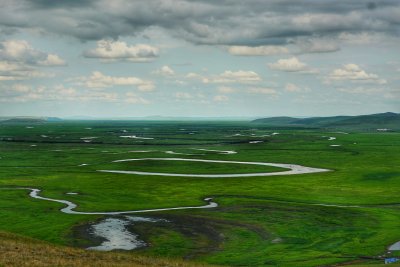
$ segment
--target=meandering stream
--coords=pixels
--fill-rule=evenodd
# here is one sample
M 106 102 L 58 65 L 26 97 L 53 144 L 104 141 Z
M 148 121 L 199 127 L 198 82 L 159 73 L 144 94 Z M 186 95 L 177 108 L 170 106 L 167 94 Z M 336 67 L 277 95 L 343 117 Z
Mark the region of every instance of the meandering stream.
M 90 233 L 95 236 L 100 237 L 105 240 L 100 245 L 96 246 L 88 247 L 88 249 L 106 251 L 117 249 L 130 250 L 145 246 L 147 244 L 138 238 L 136 234 L 129 231 L 127 227 L 136 222 L 156 222 L 160 220 L 156 219 L 139 217 L 125 216 L 122 218 L 117 218 L 109 217 L 91 226 Z M 159 173 L 127 171 L 99 170 L 103 172 L 108 172 L 136 174 L 151 175 L 178 176 L 218 178 L 259 176 L 288 175 L 307 173 L 325 172 L 330 170 L 324 169 L 320 169 L 291 164 L 268 163 L 260 162 L 227 161 L 219 160 L 188 159 L 182 158 L 137 158 L 135 159 L 126 159 L 113 161 L 118 162 L 144 160 L 158 160 L 206 162 L 233 164 L 242 164 L 271 166 L 291 169 L 287 171 L 264 173 L 232 174 L 212 174 L 208 175 L 202 174 L 185 174 Z M 212 201 L 212 198 L 205 198 L 207 205 L 197 206 L 183 206 L 177 207 L 123 211 L 110 211 L 106 212 L 96 211 L 92 212 L 88 211 L 75 211 L 78 205 L 70 201 L 66 200 L 44 197 L 40 195 L 41 190 L 36 188 L 23 187 L 19 188 L 0 188 L 1 189 L 11 189 L 26 190 L 30 191 L 29 196 L 36 199 L 60 203 L 67 206 L 60 209 L 61 212 L 69 214 L 96 215 L 122 215 L 138 213 L 175 210 L 216 208 L 218 204 Z M 70 192 L 66 194 L 76 194 L 78 193 Z
M 331 171 L 327 169 L 307 167 L 305 166 L 293 164 L 272 163 L 260 162 L 229 161 L 221 160 L 190 159 L 186 158 L 133 158 L 129 159 L 116 160 L 112 162 L 114 163 L 130 161 L 153 160 L 176 161 L 203 162 L 214 163 L 237 164 L 256 165 L 278 167 L 282 168 L 289 169 L 288 171 L 258 173 L 230 174 L 189 174 L 167 173 L 136 171 L 112 170 L 97 170 L 100 172 L 116 173 L 125 174 L 148 175 L 166 176 L 185 177 L 217 178 L 226 178 L 243 177 L 266 176 L 288 175 L 303 174 L 326 172 Z

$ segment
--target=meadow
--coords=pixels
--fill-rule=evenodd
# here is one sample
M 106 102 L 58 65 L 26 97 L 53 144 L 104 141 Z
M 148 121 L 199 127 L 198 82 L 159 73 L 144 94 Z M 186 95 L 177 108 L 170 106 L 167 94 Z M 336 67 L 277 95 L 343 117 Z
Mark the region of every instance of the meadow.
M 168 211 L 145 213 L 140 216 L 165 219 L 156 223 L 137 223 L 128 227 L 149 245 L 144 248 L 122 253 L 143 256 L 182 259 L 211 264 L 235 266 L 322 266 L 346 263 L 357 265 L 383 263 L 381 257 L 387 254 L 387 247 L 400 240 L 400 198 L 399 194 L 400 176 L 400 132 L 348 132 L 310 128 L 271 128 L 262 124 L 241 122 L 83 121 L 63 121 L 42 123 L 1 123 L 0 129 L 0 230 L 56 244 L 85 248 L 100 243 L 87 233 L 88 226 L 104 217 L 100 215 L 77 215 L 60 213 L 63 204 L 29 198 L 28 191 L 12 189 L 22 187 L 39 188 L 43 197 L 68 200 L 78 204 L 77 211 L 120 211 L 204 205 L 204 198 L 211 197 L 219 206 L 215 208 Z M 114 161 L 136 158 L 175 158 L 295 164 L 316 168 L 324 168 L 332 171 L 318 173 L 256 177 L 206 178 L 125 174 L 98 172 L 105 169 L 192 174 L 223 174 L 286 171 L 281 168 L 267 166 L 226 164 L 185 161 L 165 161 L 149 160 L 118 162 Z M 399 251 L 391 254 L 400 256 Z

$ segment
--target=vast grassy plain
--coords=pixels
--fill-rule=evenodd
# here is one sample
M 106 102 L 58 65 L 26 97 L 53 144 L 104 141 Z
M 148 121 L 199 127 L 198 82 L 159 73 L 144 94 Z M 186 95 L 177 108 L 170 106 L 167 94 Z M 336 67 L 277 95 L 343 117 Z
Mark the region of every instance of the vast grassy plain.
M 378 258 L 385 254 L 389 245 L 400 240 L 400 132 L 337 132 L 332 130 L 297 128 L 270 128 L 261 124 L 245 122 L 172 122 L 126 121 L 65 121 L 41 123 L 2 123 L 0 127 L 0 230 L 46 241 L 59 245 L 86 247 L 99 243 L 84 233 L 88 225 L 102 218 L 102 215 L 77 215 L 60 213 L 63 204 L 29 198 L 27 190 L 17 190 L 12 187 L 30 187 L 42 189 L 41 195 L 51 198 L 69 200 L 78 204 L 78 211 L 118 211 L 204 205 L 204 198 L 211 197 L 220 205 L 216 208 L 145 213 L 140 215 L 168 220 L 155 223 L 136 223 L 130 228 L 148 243 L 148 247 L 126 253 L 144 256 L 178 258 L 213 264 L 235 266 L 322 266 L 342 263 L 373 264 L 384 262 Z M 112 162 L 116 160 L 135 158 L 169 158 L 167 157 L 232 161 L 265 162 L 294 164 L 333 170 L 322 173 L 263 177 L 215 178 L 173 177 L 109 173 L 97 172 L 104 169 L 203 174 L 273 172 L 285 169 L 263 166 L 171 161 Z M 210 150 L 236 151 L 230 154 Z M 133 135 L 147 139 L 120 137 Z M 68 196 L 67 192 L 78 192 Z M 169 151 L 182 154 L 165 153 Z

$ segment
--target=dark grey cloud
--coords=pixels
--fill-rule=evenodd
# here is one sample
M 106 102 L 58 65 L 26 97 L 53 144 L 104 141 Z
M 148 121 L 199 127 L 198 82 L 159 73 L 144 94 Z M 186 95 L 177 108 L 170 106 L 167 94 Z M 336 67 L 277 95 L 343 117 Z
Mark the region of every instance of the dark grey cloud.
M 159 54 L 159 48 L 148 45 L 141 44 L 137 45 L 128 45 L 127 43 L 120 41 L 105 40 L 97 41 L 97 47 L 95 48 L 84 51 L 83 56 L 90 58 L 97 58 L 105 60 L 109 60 L 113 61 L 118 60 L 126 60 L 134 62 L 146 62 L 151 61 L 156 58 Z
M 149 27 L 158 27 L 168 32 L 173 36 L 196 44 L 239 45 L 271 45 L 284 44 L 296 37 L 334 36 L 344 32 L 356 33 L 361 32 L 378 32 L 390 35 L 399 35 L 400 15 L 400 1 L 396 0 L 367 1 L 363 0 L 349 0 L 345 1 L 329 0 L 250 0 L 246 1 L 236 0 L 224 0 L 220 1 L 204 0 L 148 0 L 144 1 L 120 0 L 88 0 L 84 1 L 72 0 L 61 1 L 41 0 L 3 0 L 0 4 L 0 27 L 5 28 L 37 28 L 45 32 L 74 37 L 83 40 L 117 39 L 122 36 L 134 36 L 141 33 Z

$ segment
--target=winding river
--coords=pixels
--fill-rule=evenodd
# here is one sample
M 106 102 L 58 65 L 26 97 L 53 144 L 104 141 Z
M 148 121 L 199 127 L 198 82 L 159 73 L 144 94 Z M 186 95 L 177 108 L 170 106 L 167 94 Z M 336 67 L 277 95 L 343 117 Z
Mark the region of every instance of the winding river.
M 293 164 L 272 163 L 260 162 L 229 161 L 221 160 L 190 159 L 186 158 L 133 158 L 131 159 L 114 160 L 113 163 L 132 161 L 152 160 L 177 161 L 200 162 L 216 163 L 233 164 L 237 164 L 256 165 L 277 167 L 282 168 L 289 169 L 288 171 L 257 173 L 231 174 L 189 174 L 167 173 L 150 172 L 136 171 L 112 170 L 97 170 L 100 172 L 116 173 L 125 174 L 148 175 L 164 176 L 187 177 L 214 178 L 227 178 L 244 177 L 267 176 L 287 175 L 304 174 L 324 172 L 331 171 L 327 169 L 307 167 L 305 166 Z
M 124 211 L 102 212 L 90 212 L 76 211 L 77 204 L 67 200 L 63 200 L 44 197 L 39 195 L 42 190 L 35 188 L 21 188 L 15 187 L 17 188 L 2 188 L 0 189 L 17 190 L 30 190 L 29 196 L 36 199 L 44 200 L 54 202 L 61 203 L 67 205 L 59 211 L 69 214 L 93 215 L 119 215 L 137 213 L 141 213 L 159 211 L 177 210 L 188 209 L 199 209 L 214 208 L 218 206 L 218 204 L 212 201 L 212 198 L 207 198 L 203 199 L 208 203 L 206 205 L 198 206 L 186 206 L 182 207 L 162 208 L 154 209 L 138 210 Z
M 130 250 L 141 247 L 146 246 L 145 242 L 139 239 L 138 235 L 129 231 L 128 226 L 136 222 L 155 222 L 160 221 L 157 219 L 126 216 L 122 218 L 107 218 L 98 223 L 91 226 L 91 234 L 105 239 L 100 245 L 87 248 L 93 250 L 109 251 L 115 249 Z M 129 171 L 100 170 L 98 171 L 105 172 L 122 173 L 144 175 L 153 175 L 191 177 L 219 178 L 238 177 L 264 176 L 301 174 L 310 173 L 325 172 L 330 170 L 307 167 L 299 165 L 291 164 L 268 163 L 260 162 L 227 161 L 219 160 L 189 159 L 181 158 L 137 158 L 133 159 L 125 159 L 113 161 L 118 162 L 146 160 L 190 161 L 195 162 L 207 162 L 231 164 L 243 164 L 269 166 L 279 167 L 289 169 L 288 171 L 264 173 L 230 174 L 186 174 L 160 173 Z M 125 215 L 129 214 L 175 210 L 198 209 L 205 209 L 218 207 L 217 203 L 212 201 L 212 198 L 205 198 L 207 205 L 197 206 L 187 206 L 164 208 L 123 211 L 96 212 L 84 211 L 75 211 L 78 205 L 70 201 L 66 200 L 44 197 L 40 195 L 41 190 L 36 188 L 22 187 L 15 187 L 11 188 L 0 188 L 0 189 L 17 190 L 29 190 L 29 196 L 36 199 L 60 203 L 66 205 L 60 211 L 67 214 L 96 215 Z M 234 151 L 222 151 L 230 154 Z M 66 194 L 76 194 L 78 193 L 70 192 Z

